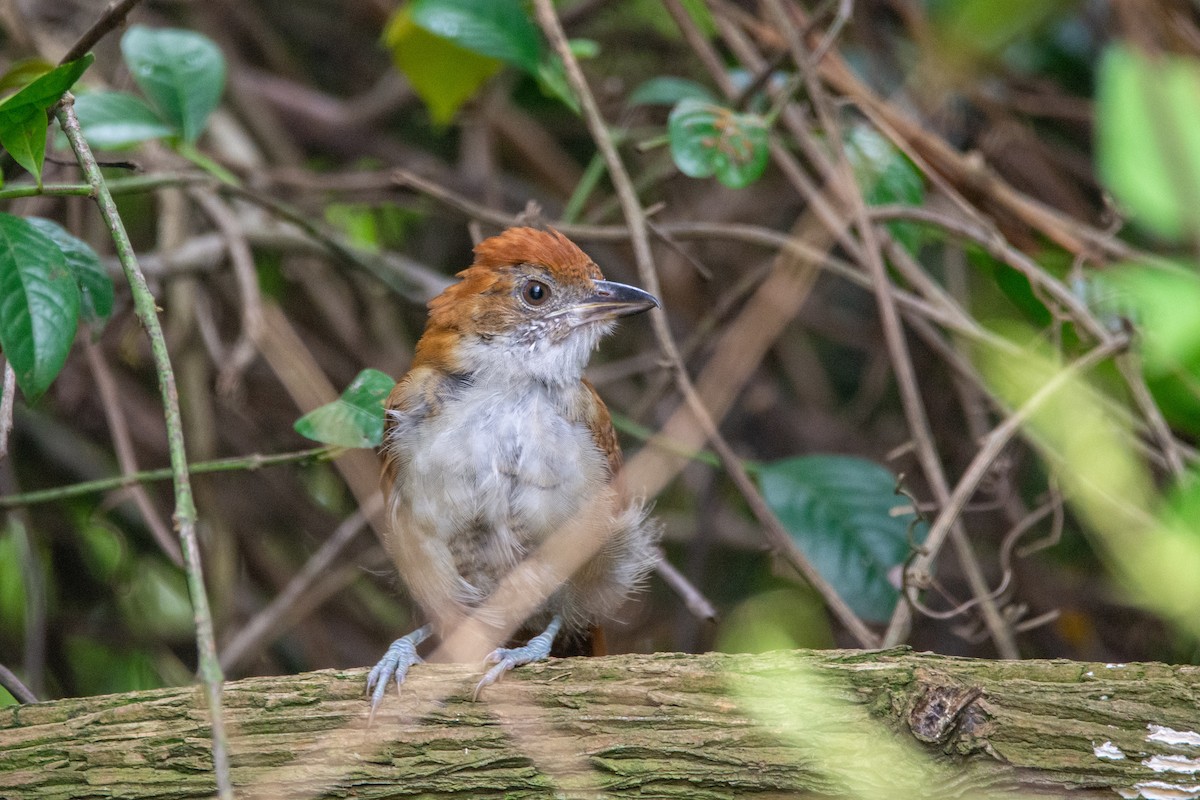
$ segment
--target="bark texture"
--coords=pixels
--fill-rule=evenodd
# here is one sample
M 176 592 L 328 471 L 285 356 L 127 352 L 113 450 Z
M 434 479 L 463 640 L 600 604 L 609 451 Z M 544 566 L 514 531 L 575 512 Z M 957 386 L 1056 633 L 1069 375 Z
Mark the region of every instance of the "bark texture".
M 597 797 L 632 794 L 642 797 L 730 798 L 751 796 L 980 797 L 1012 791 L 1082 797 L 1200 798 L 1200 667 L 1055 661 L 984 661 L 899 651 L 834 651 L 739 655 L 657 655 L 567 659 L 521 668 L 472 703 L 471 694 L 479 669 L 462 665 L 416 666 L 399 698 L 392 692 L 369 726 L 362 669 L 243 680 L 226 684 L 225 707 L 238 797 L 333 798 Z M 200 686 L 55 701 L 0 709 L 0 797 L 183 799 L 212 796 L 207 711 Z

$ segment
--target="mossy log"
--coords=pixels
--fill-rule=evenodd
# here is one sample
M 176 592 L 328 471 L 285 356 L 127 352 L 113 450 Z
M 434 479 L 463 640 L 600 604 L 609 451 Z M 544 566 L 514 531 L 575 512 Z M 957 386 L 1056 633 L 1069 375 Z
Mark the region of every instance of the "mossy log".
M 983 797 L 1012 791 L 1078 797 L 1200 797 L 1200 667 L 1156 664 L 1098 664 L 1063 661 L 989 661 L 898 651 L 809 651 L 760 655 L 674 654 L 567 659 L 521 668 L 471 701 L 478 669 L 464 665 L 419 665 L 398 695 L 391 693 L 369 726 L 363 670 L 329 670 L 291 676 L 253 678 L 227 683 L 224 703 L 238 797 L 357 798 L 604 797 L 616 796 L 709 798 L 826 796 Z M 204 694 L 197 686 L 64 700 L 0 709 L 0 797 L 164 799 L 211 797 L 214 792 Z

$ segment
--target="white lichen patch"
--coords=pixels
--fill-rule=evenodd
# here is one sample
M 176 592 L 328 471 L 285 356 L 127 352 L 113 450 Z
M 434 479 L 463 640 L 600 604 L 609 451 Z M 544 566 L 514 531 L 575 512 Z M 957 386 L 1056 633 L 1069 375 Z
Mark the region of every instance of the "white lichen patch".
M 1140 797 L 1144 800 L 1200 800 L 1200 784 L 1192 785 L 1185 785 L 1173 784 L 1162 781 L 1149 781 L 1136 784 L 1132 789 L 1117 789 L 1118 794 L 1126 800 L 1136 800 Z
M 1107 741 L 1102 744 L 1094 747 L 1094 755 L 1098 758 L 1112 760 L 1121 760 L 1126 757 L 1119 747 L 1115 746 L 1111 741 Z
M 1108 663 L 1104 665 L 1108 669 L 1123 669 L 1127 666 L 1123 663 Z
M 1149 732 L 1147 741 L 1179 746 L 1200 747 L 1200 732 L 1192 731 L 1181 731 L 1152 723 L 1147 725 Z
M 1141 761 L 1144 766 L 1157 772 L 1174 772 L 1186 774 L 1194 774 L 1200 771 L 1200 758 L 1190 758 L 1178 755 L 1155 755 Z

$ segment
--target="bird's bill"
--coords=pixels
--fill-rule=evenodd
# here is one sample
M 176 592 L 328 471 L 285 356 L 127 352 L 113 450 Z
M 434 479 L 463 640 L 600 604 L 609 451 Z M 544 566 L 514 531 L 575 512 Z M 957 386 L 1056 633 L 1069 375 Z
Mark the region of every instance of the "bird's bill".
M 658 300 L 652 295 L 636 287 L 610 281 L 600 280 L 594 282 L 594 292 L 576 305 L 575 310 L 583 322 L 606 320 L 636 314 L 659 306 Z

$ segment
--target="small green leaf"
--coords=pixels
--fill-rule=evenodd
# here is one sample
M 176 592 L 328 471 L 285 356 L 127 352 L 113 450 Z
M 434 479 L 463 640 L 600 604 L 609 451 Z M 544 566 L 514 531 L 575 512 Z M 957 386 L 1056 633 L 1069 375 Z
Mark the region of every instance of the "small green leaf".
M 576 59 L 583 60 L 596 58 L 601 51 L 600 43 L 592 39 L 576 38 L 568 40 L 568 48 L 572 54 Z
M 87 322 L 101 327 L 111 314 L 114 302 L 114 286 L 98 255 L 88 244 L 69 233 L 57 223 L 50 220 L 29 216 L 25 221 L 54 241 L 64 256 L 67 266 L 73 273 L 79 286 L 82 318 Z
M 531 19 L 524 3 L 519 0 L 416 0 L 408 6 L 414 24 L 435 35 L 451 41 L 463 49 L 517 66 L 532 74 L 536 74 L 542 55 L 542 42 L 538 29 Z
M 76 332 L 80 310 L 80 292 L 76 278 L 57 244 L 23 218 L 0 212 L 0 347 L 13 367 L 21 390 L 30 399 L 42 394 L 61 370 Z
M 161 120 L 153 110 L 140 98 L 124 92 L 92 92 L 76 97 L 75 108 L 84 135 L 93 147 L 104 149 L 120 149 L 151 140 L 177 135 L 177 130 Z
M 174 29 L 153 29 L 138 25 L 130 28 L 121 39 L 121 50 L 135 82 L 147 96 L 163 120 L 171 124 L 186 142 L 195 142 L 203 131 L 209 116 L 219 103 L 226 81 L 226 62 L 218 46 L 208 37 L 193 31 Z
M 536 75 L 539 85 L 544 93 L 561 101 L 576 113 L 580 113 L 580 105 L 567 79 L 565 68 L 561 60 L 555 53 L 539 64 Z
M 53 64 L 39 57 L 30 57 L 13 62 L 0 78 L 0 93 L 18 89 L 29 84 L 54 68 Z
M 1200 317 L 1194 310 L 1200 307 L 1200 278 L 1193 268 L 1165 268 L 1124 265 L 1104 270 L 1103 284 L 1117 291 L 1117 297 L 1110 302 L 1132 312 L 1138 324 L 1144 369 L 1150 377 L 1160 377 L 1174 372 L 1187 365 L 1200 363 Z
M 40 187 L 47 131 L 47 112 L 78 79 L 93 61 L 93 56 L 89 54 L 81 58 L 55 68 L 39 77 L 0 104 L 0 143 L 20 165 L 33 175 Z
M 382 441 L 384 420 L 383 402 L 395 384 L 391 377 L 377 370 L 367 369 L 362 371 L 342 394 L 338 400 L 313 410 L 295 422 L 295 428 L 301 435 L 319 442 L 346 447 L 375 447 Z
M 900 595 L 889 574 L 902 565 L 910 552 L 908 527 L 913 514 L 893 515 L 893 510 L 907 502 L 895 493 L 895 477 L 874 462 L 844 456 L 818 455 L 788 459 L 763 466 L 759 474 L 763 496 L 805 555 L 859 616 L 872 621 L 888 619 Z M 923 525 L 916 540 L 924 536 Z
M 668 132 L 673 161 L 686 176 L 697 178 L 715 176 L 724 185 L 731 188 L 742 188 L 756 181 L 764 171 L 769 157 L 767 124 L 759 115 L 736 113 L 727 108 L 692 98 L 686 98 L 678 103 L 669 115 Z
M 1117 199 L 1125 205 L 1137 220 L 1163 236 L 1200 235 L 1200 122 L 1200 62 L 1194 59 L 1164 55 L 1151 58 L 1126 47 L 1110 46 L 1101 61 L 1097 78 L 1096 108 L 1097 158 L 1100 174 Z
M 406 77 L 429 109 L 432 121 L 443 125 L 451 121 L 459 108 L 476 94 L 485 82 L 502 68 L 503 64 L 500 60 L 468 50 L 443 37 L 431 33 L 412 22 L 412 5 L 402 5 L 392 16 L 384 31 L 384 40 L 396 66 Z
M 692 99 L 716 105 L 717 100 L 713 94 L 700 83 L 688 79 L 671 76 L 658 76 L 643 82 L 629 95 L 626 102 L 627 106 L 652 105 L 674 105 L 684 99 Z
M 913 163 L 887 139 L 868 125 L 855 125 L 846 134 L 845 150 L 864 198 L 869 205 L 882 205 L 896 203 L 916 206 L 924 201 L 924 180 Z M 892 222 L 887 225 L 890 233 L 910 252 L 916 253 L 921 244 L 922 230 L 920 226 L 905 222 Z

